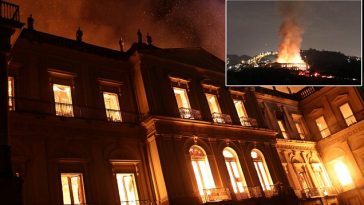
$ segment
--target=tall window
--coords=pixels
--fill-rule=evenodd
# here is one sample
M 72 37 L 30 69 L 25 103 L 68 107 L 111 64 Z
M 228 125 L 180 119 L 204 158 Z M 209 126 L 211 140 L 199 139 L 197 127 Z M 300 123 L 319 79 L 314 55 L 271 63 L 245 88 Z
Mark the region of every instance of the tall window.
M 214 122 L 219 123 L 225 123 L 225 120 L 223 115 L 222 115 L 220 107 L 218 101 L 217 96 L 213 94 L 205 93 L 207 99 L 211 114 L 212 114 L 212 119 L 213 117 Z
M 192 117 L 191 109 L 189 101 L 188 96 L 186 89 L 183 88 L 173 87 L 173 89 L 177 103 L 179 110 L 180 113 L 182 118 L 186 118 L 188 119 Z
M 117 173 L 116 175 L 117 183 L 121 205 L 135 205 L 139 204 L 139 202 L 137 188 L 135 181 L 135 178 L 133 173 Z
M 357 122 L 355 117 L 353 113 L 349 104 L 347 103 L 344 104 L 339 107 L 339 108 L 344 118 L 347 125 L 348 126 L 349 126 Z
M 203 196 L 208 195 L 211 193 L 211 189 L 215 188 L 215 185 L 211 170 L 209 164 L 207 157 L 204 150 L 200 147 L 195 145 L 190 148 L 189 152 L 191 157 L 192 165 L 194 172 L 199 191 L 200 195 Z
M 304 139 L 305 138 L 305 134 L 303 130 L 302 126 L 300 122 L 295 122 L 295 125 L 299 135 L 301 139 Z
M 119 105 L 118 94 L 114 93 L 107 92 L 103 92 L 104 104 L 105 104 L 106 114 L 107 118 L 109 121 L 120 122 L 122 121 L 120 109 Z
M 316 124 L 321 134 L 322 138 L 324 138 L 330 135 L 331 135 L 330 130 L 329 130 L 325 120 L 323 116 L 321 116 L 315 120 L 316 122 Z
M 314 172 L 316 178 L 321 188 L 324 187 L 330 187 L 331 185 L 330 181 L 326 173 L 321 164 L 322 163 L 312 163 L 312 168 Z
M 8 101 L 9 106 L 9 110 L 14 110 L 15 108 L 15 101 L 14 96 L 15 98 L 14 85 L 14 78 L 10 76 L 8 78 L 8 89 L 9 103 Z
M 72 117 L 74 116 L 73 111 L 72 101 L 71 88 L 70 86 L 57 84 L 53 84 L 53 88 L 54 96 L 55 103 L 56 115 L 61 116 Z
M 278 120 L 278 124 L 281 132 L 284 138 L 287 139 L 288 139 L 288 134 L 285 127 L 283 120 Z
M 233 189 L 235 193 L 243 193 L 245 190 L 246 184 L 242 169 L 240 165 L 238 157 L 236 153 L 233 149 L 226 147 L 223 151 L 223 155 L 225 159 L 225 163 L 227 167 Z
M 251 123 L 246 119 L 248 116 L 246 111 L 245 108 L 244 104 L 242 100 L 234 99 L 233 101 L 237 112 L 241 122 L 243 126 L 251 126 Z
M 273 184 L 268 168 L 263 155 L 259 150 L 255 149 L 254 148 L 251 152 L 251 156 L 253 160 L 254 166 L 257 172 L 259 180 L 263 189 L 263 191 L 268 191 L 272 190 L 272 186 Z
M 84 191 L 83 181 L 82 174 L 80 173 L 62 173 L 61 176 L 62 187 L 63 197 L 63 204 L 72 205 L 84 204 L 86 203 Z
M 353 181 L 350 173 L 346 165 L 341 161 L 337 161 L 334 165 L 334 169 L 337 177 L 340 183 L 343 187 L 345 187 L 349 186 L 353 184 Z

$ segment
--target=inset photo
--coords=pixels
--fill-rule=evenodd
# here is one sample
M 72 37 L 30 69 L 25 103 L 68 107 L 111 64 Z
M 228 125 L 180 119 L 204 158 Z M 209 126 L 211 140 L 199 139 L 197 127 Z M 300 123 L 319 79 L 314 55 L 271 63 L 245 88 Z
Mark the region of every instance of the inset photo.
M 361 15 L 362 1 L 356 1 L 237 1 L 227 0 L 226 5 L 226 86 L 292 85 L 307 86 L 313 86 L 362 85 L 362 40 Z

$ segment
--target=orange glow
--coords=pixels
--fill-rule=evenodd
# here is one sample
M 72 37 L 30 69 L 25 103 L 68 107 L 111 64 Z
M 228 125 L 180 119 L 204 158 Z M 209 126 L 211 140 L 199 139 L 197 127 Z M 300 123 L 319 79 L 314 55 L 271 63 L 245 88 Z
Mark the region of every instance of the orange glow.
M 339 181 L 342 186 L 347 186 L 352 184 L 353 183 L 352 178 L 348 169 L 347 170 L 347 166 L 341 161 L 339 161 L 335 163 L 334 168 L 335 171 Z

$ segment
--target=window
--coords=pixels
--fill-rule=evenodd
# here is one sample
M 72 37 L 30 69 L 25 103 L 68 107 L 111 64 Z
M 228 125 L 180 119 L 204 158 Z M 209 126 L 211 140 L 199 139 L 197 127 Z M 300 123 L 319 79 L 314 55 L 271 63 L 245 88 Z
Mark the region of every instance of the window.
M 9 110 L 15 110 L 15 101 L 14 96 L 15 98 L 14 85 L 14 78 L 9 76 L 8 79 L 8 89 L 9 103 L 8 101 L 9 106 Z
M 255 149 L 254 148 L 251 152 L 251 156 L 253 160 L 254 166 L 257 172 L 259 180 L 263 189 L 263 191 L 268 191 L 272 190 L 273 183 L 267 166 L 263 155 L 259 150 Z
M 344 104 L 339 107 L 339 108 L 344 118 L 347 125 L 348 126 L 349 126 L 357 122 L 355 117 L 353 113 L 349 104 L 347 103 Z
M 330 181 L 326 173 L 321 164 L 322 163 L 312 163 L 312 168 L 314 172 L 316 178 L 321 188 L 328 187 L 332 186 L 331 185 Z
M 334 169 L 336 173 L 336 177 L 337 176 L 340 183 L 343 187 L 352 185 L 353 182 L 349 170 L 348 170 L 346 165 L 341 161 L 337 161 L 334 166 Z
M 82 174 L 80 173 L 62 173 L 61 176 L 62 189 L 63 197 L 63 204 L 71 205 L 78 204 L 84 204 L 86 203 L 84 191 Z
M 53 84 L 53 88 L 55 104 L 56 114 L 58 116 L 74 117 L 73 110 L 72 101 L 71 88 L 70 86 L 57 84 Z
M 119 105 L 118 94 L 114 93 L 107 92 L 103 92 L 104 104 L 105 104 L 106 114 L 108 121 L 119 122 L 121 122 L 122 121 L 120 109 Z
M 173 89 L 177 103 L 178 107 L 181 117 L 186 119 L 193 118 L 192 116 L 192 112 L 189 101 L 188 96 L 186 89 L 183 88 L 173 87 Z
M 302 127 L 300 122 L 295 122 L 295 125 L 299 135 L 301 139 L 304 139 L 305 138 L 305 134 Z
M 278 124 L 281 132 L 284 138 L 287 139 L 288 139 L 288 134 L 285 128 L 284 123 L 282 120 L 278 120 Z
M 247 112 L 246 112 L 244 104 L 242 100 L 234 99 L 233 101 L 239 117 L 241 122 L 243 126 L 252 126 L 251 122 L 247 119 L 248 117 Z
M 211 194 L 211 190 L 215 188 L 215 184 L 214 181 L 209 164 L 207 157 L 204 150 L 200 147 L 195 145 L 191 147 L 189 151 L 191 158 L 192 165 L 196 180 L 198 186 L 199 192 L 201 196 L 205 196 Z
M 236 153 L 233 149 L 226 147 L 223 151 L 223 155 L 225 159 L 225 163 L 227 167 L 233 189 L 235 193 L 242 193 L 244 192 L 246 188 L 246 184 L 245 180 L 240 164 L 238 157 Z
M 212 94 L 210 94 L 206 93 L 206 96 L 208 103 L 211 113 L 221 113 L 221 110 L 216 95 Z
M 135 180 L 134 174 L 132 173 L 117 173 L 116 175 L 117 183 L 121 205 L 135 205 L 139 204 L 138 194 L 136 185 Z
M 330 135 L 331 135 L 330 131 L 327 126 L 326 122 L 323 116 L 321 116 L 315 120 L 316 122 L 316 124 L 321 134 L 322 138 L 324 138 Z

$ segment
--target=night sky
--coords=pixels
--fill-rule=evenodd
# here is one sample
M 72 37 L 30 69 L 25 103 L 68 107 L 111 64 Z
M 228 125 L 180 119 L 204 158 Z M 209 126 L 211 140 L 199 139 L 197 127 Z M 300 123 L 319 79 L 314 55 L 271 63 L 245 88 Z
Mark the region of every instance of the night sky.
M 29 14 L 33 14 L 35 21 L 35 29 L 41 31 L 65 37 L 74 39 L 76 30 L 80 26 L 84 33 L 83 40 L 86 42 L 114 49 L 118 49 L 118 42 L 121 35 L 125 38 L 125 47 L 128 48 L 131 44 L 137 40 L 136 31 L 140 28 L 144 37 L 148 31 L 152 37 L 155 45 L 163 48 L 180 47 L 202 47 L 222 59 L 224 59 L 225 37 L 224 23 L 225 19 L 225 0 L 107 0 L 103 1 L 97 0 L 15 0 L 11 1 L 20 5 L 21 18 L 24 23 Z
M 360 1 L 309 1 L 303 3 L 303 9 L 301 13 L 300 24 L 303 26 L 304 32 L 303 36 L 302 49 L 306 49 L 313 48 L 319 50 L 339 51 L 347 55 L 361 56 L 361 5 Z M 252 56 L 265 51 L 277 51 L 280 40 L 278 32 L 281 22 L 281 18 L 278 7 L 277 2 L 269 1 L 228 1 L 227 44 L 227 53 L 240 55 L 244 54 Z

